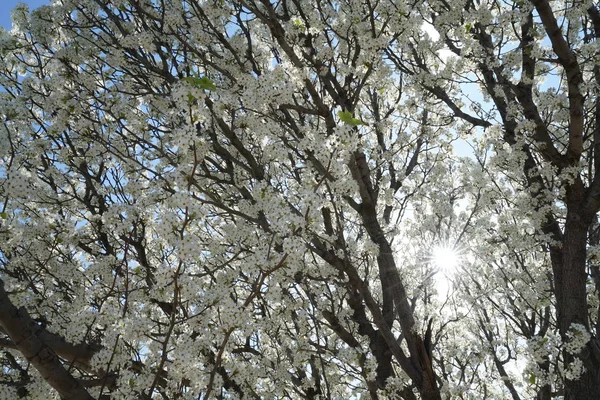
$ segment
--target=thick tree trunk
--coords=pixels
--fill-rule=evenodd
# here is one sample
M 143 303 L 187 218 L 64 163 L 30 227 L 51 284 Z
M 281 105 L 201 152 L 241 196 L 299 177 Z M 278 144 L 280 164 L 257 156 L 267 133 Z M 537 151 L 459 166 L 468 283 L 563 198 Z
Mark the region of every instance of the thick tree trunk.
M 580 324 L 589 329 L 587 309 L 586 274 L 586 250 L 588 225 L 576 212 L 568 210 L 564 231 L 561 255 L 563 260 L 553 260 L 558 313 L 558 322 L 560 333 L 564 340 L 572 324 Z
M 571 381 L 569 379 L 565 383 L 565 400 L 598 400 L 600 397 L 600 382 L 598 378 L 598 370 L 597 367 L 595 371 L 587 370 L 579 379 Z
M 586 279 L 587 279 L 586 262 L 587 232 L 591 221 L 579 214 L 580 207 L 570 204 L 565 225 L 561 251 L 553 252 L 552 263 L 553 267 L 559 331 L 563 341 L 569 340 L 567 335 L 573 323 L 582 325 L 589 331 Z M 600 396 L 600 365 L 597 353 L 591 350 L 593 345 L 589 344 L 579 355 L 564 354 L 566 367 L 578 358 L 582 360 L 587 370 L 576 380 L 565 380 L 565 400 L 598 400 Z

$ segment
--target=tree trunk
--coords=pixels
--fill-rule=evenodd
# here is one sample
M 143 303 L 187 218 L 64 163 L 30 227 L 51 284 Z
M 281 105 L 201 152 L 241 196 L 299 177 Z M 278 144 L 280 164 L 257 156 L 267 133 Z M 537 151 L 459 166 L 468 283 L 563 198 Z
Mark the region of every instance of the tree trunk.
M 569 204 L 563 238 L 561 252 L 556 252 L 561 255 L 560 259 L 555 255 L 552 259 L 559 331 L 564 343 L 569 339 L 567 335 L 573 323 L 583 325 L 589 333 L 589 327 L 586 282 L 587 278 L 586 263 L 587 232 L 591 221 L 579 214 L 579 204 Z M 597 352 L 592 351 L 592 344 L 588 344 L 579 355 L 572 355 L 564 352 L 566 368 L 577 358 L 583 361 L 586 370 L 578 379 L 565 381 L 565 400 L 598 400 L 600 396 L 600 365 Z
M 588 370 L 576 380 L 567 380 L 565 383 L 565 400 L 598 400 L 600 397 L 600 382 L 598 378 L 598 367 L 594 371 Z

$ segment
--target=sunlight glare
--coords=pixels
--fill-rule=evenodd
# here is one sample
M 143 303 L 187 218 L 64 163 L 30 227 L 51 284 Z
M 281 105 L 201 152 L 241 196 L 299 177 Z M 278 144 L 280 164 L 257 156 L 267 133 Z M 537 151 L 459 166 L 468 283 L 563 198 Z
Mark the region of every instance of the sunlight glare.
M 431 259 L 435 267 L 441 270 L 451 271 L 457 268 L 459 264 L 460 260 L 460 255 L 458 251 L 453 247 L 448 245 L 437 245 L 433 250 L 431 254 Z

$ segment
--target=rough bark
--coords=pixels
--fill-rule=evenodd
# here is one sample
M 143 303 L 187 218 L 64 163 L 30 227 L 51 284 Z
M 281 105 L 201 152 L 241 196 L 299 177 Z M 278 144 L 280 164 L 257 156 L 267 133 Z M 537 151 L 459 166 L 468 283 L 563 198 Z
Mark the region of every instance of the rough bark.
M 589 223 L 571 207 L 567 215 L 562 245 L 562 260 L 553 261 L 555 280 L 559 330 L 564 342 L 568 340 L 566 335 L 572 324 L 580 324 L 589 329 L 586 283 L 587 276 L 586 267 L 586 257 L 587 235 Z M 565 381 L 565 400 L 590 400 L 597 399 L 600 392 L 600 364 L 597 353 L 591 349 L 596 338 L 593 338 L 591 343 L 579 354 L 575 356 L 565 353 L 565 361 L 567 365 L 577 358 L 582 360 L 586 369 L 583 375 L 577 379 Z

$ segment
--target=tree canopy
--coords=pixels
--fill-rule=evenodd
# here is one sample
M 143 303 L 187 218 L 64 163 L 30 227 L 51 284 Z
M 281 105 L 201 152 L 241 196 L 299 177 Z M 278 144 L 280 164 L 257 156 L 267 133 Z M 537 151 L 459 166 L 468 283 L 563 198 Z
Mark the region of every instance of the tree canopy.
M 123 399 L 538 399 L 593 400 L 600 394 L 600 98 L 600 8 L 596 1 L 540 0 L 53 0 L 52 5 L 30 10 L 24 4 L 13 10 L 13 29 L 0 34 L 0 398 Z

